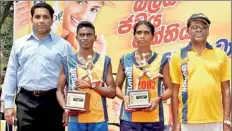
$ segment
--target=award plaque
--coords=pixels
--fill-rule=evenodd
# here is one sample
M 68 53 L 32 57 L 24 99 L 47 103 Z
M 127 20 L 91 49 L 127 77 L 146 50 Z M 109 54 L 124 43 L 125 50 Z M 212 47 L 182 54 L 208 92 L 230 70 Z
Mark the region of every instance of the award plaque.
M 65 109 L 67 109 L 71 111 L 81 111 L 88 112 L 89 110 L 90 98 L 90 94 L 86 92 L 78 91 L 77 86 L 76 88 L 77 73 L 77 69 L 79 65 L 75 62 L 75 60 L 67 58 L 68 60 L 68 72 L 69 80 L 68 78 L 69 83 L 68 90 L 66 94 L 66 100 Z M 82 67 L 87 71 L 85 72 L 88 72 L 86 76 L 92 75 L 91 74 L 91 70 L 88 68 L 92 68 L 88 66 L 90 65 L 88 64 L 92 64 L 92 56 L 88 56 L 88 63 L 87 61 L 86 66 Z M 90 71 L 90 75 L 89 73 Z
M 89 104 L 90 94 L 86 92 L 76 91 L 69 91 L 68 93 L 67 91 L 66 101 L 66 105 L 65 109 L 68 109 L 74 111 L 89 111 Z
M 150 107 L 150 102 L 149 91 L 147 90 L 133 90 L 128 92 L 129 100 L 128 108 L 133 109 L 141 109 Z

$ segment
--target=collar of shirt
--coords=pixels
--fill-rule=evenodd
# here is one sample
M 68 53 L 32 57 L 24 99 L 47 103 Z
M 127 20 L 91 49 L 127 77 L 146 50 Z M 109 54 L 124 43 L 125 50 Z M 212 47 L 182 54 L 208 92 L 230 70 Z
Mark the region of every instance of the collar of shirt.
M 187 46 L 186 48 L 188 52 L 189 51 L 193 49 L 192 46 L 191 41 Z M 209 49 L 213 49 L 212 45 L 210 45 L 207 41 L 206 44 L 206 48 Z
M 26 38 L 27 41 L 31 39 L 34 39 L 39 40 L 35 34 L 34 29 L 30 35 L 28 35 L 28 38 Z M 54 40 L 54 36 L 55 37 L 53 32 L 51 30 L 48 35 L 47 34 L 47 38 L 46 36 L 43 40 L 40 41 L 42 41 L 47 39 Z

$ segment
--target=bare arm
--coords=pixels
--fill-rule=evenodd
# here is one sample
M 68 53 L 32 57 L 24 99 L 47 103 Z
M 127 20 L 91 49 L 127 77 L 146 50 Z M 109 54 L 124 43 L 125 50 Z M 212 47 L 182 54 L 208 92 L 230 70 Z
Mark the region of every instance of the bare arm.
M 109 98 L 111 98 L 113 99 L 114 98 L 116 94 L 115 85 L 112 72 L 112 67 L 111 62 L 110 64 L 107 71 L 107 76 L 106 81 L 107 87 L 102 87 L 98 86 L 100 87 L 96 87 L 93 89 L 101 95 Z
M 231 110 L 230 103 L 231 105 L 230 101 L 231 97 L 230 99 L 230 85 L 231 73 L 229 61 L 226 54 L 225 53 L 224 51 L 223 53 L 223 61 L 222 65 L 220 69 L 220 74 L 221 84 L 222 98 L 223 110 L 224 116 L 224 120 L 230 120 L 230 108 Z
M 223 110 L 224 114 L 224 120 L 230 120 L 230 108 L 231 110 L 230 103 L 230 86 L 229 79 L 228 81 L 222 82 L 221 81 L 222 95 Z
M 169 70 L 169 65 L 167 62 L 164 66 L 163 70 L 162 71 L 163 77 L 163 81 L 166 88 L 167 88 L 164 93 L 160 96 L 153 98 L 150 103 L 151 103 L 151 106 L 143 111 L 152 111 L 156 109 L 161 100 L 164 101 L 170 98 L 171 98 L 172 94 L 172 88 L 170 75 Z
M 58 82 L 58 88 L 57 86 L 56 96 L 58 101 L 62 108 L 65 108 L 65 101 L 64 90 L 66 83 L 65 76 L 62 66 L 60 69 L 60 74 Z
M 173 116 L 173 127 L 174 131 L 176 131 L 180 130 L 180 126 L 179 123 L 180 125 L 178 118 L 178 97 L 179 89 L 180 85 L 178 84 L 173 83 L 172 85 L 173 91 L 172 95 L 171 104 Z
M 163 77 L 163 82 L 165 86 L 166 90 L 165 91 L 162 95 L 161 97 L 160 95 L 161 99 L 161 100 L 165 101 L 166 100 L 170 98 L 171 98 L 172 94 L 172 84 L 171 80 L 170 73 L 169 63 L 167 62 L 164 67 L 162 71 Z
M 116 95 L 119 99 L 123 100 L 124 106 L 127 111 L 128 112 L 132 112 L 136 110 L 133 109 L 128 109 L 128 106 L 127 106 L 129 103 L 129 97 L 122 92 L 122 88 L 125 78 L 126 77 L 124 72 L 123 69 L 121 62 L 118 67 L 118 69 L 116 79 L 115 81 L 116 85 Z
M 116 95 L 119 99 L 124 100 L 124 95 L 122 91 L 122 87 L 125 79 L 125 73 L 124 75 L 122 64 L 120 63 L 118 67 L 117 75 L 116 78 L 115 82 L 116 86 Z
M 182 74 L 180 70 L 180 68 L 181 64 L 180 66 L 181 61 L 180 52 L 175 52 L 171 58 L 170 65 L 170 72 L 172 83 L 172 93 L 171 104 L 173 116 L 173 131 L 180 131 L 180 123 L 178 118 L 179 106 L 179 101 L 178 97 L 181 81 Z

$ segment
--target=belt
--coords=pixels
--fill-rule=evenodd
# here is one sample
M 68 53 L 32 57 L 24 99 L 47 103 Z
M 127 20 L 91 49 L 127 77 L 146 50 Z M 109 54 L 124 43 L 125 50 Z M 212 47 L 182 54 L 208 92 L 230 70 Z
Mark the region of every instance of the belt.
M 32 95 L 35 96 L 42 96 L 51 94 L 56 92 L 56 88 L 45 91 L 37 90 L 31 91 L 27 90 L 22 87 L 20 91 L 21 92 L 27 93 Z

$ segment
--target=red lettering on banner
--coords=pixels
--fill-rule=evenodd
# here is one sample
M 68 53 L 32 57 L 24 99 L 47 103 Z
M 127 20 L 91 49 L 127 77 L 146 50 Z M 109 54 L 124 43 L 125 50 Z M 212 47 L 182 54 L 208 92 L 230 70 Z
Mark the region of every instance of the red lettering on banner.
M 178 2 L 176 1 L 135 1 L 133 7 L 133 11 L 136 12 L 140 12 L 148 10 L 147 11 L 147 12 L 152 13 L 156 13 L 160 11 L 161 9 L 161 7 L 167 8 L 168 7 L 172 7 Z
M 161 27 L 160 26 L 162 23 L 162 16 L 163 16 L 160 12 L 159 14 L 153 15 L 152 15 L 148 18 L 148 22 L 149 20 L 153 25 L 155 28 Z
M 131 15 L 125 20 L 126 19 L 119 21 L 119 23 L 117 31 L 118 34 L 125 34 L 131 31 L 133 23 L 135 22 L 133 22 L 134 16 L 135 15 Z
M 169 7 L 173 7 L 177 2 L 178 1 L 163 1 L 163 6 L 164 8 Z
M 155 13 L 160 12 L 162 6 L 165 8 L 173 6 L 178 2 L 174 1 L 135 1 L 133 5 L 133 10 L 135 13 L 130 15 L 129 17 L 120 21 L 119 22 L 117 30 L 118 35 L 119 34 L 125 34 L 130 32 L 133 28 L 135 23 L 136 23 L 142 20 L 146 20 L 151 22 L 155 27 L 155 28 L 159 28 L 162 23 L 162 18 L 163 14 L 160 13 L 158 14 Z
M 152 45 L 156 45 L 160 44 L 163 40 L 164 32 L 165 28 L 166 27 L 162 25 L 159 30 L 155 31 L 154 37 Z
M 148 18 L 148 14 L 144 12 L 140 12 L 142 13 L 138 13 L 135 17 L 134 22 L 134 24 L 142 20 L 147 20 Z M 133 26 L 134 28 L 134 25 Z
M 145 11 L 147 6 L 148 1 L 135 1 L 133 7 L 133 11 L 136 12 Z
M 184 40 L 190 39 L 190 36 L 187 32 L 187 25 L 183 25 L 181 29 L 180 28 L 179 40 L 183 41 Z
M 179 35 L 179 27 L 181 26 L 180 23 L 174 23 L 167 25 L 167 28 L 166 28 L 163 42 L 166 43 L 172 42 L 176 41 Z
M 143 80 L 139 82 L 139 89 L 156 89 L 156 86 L 155 81 L 147 80 Z
M 179 40 L 180 41 L 188 40 L 190 37 L 186 32 L 187 27 L 185 26 L 187 25 L 182 25 L 178 22 L 172 23 L 167 24 L 169 25 L 162 25 L 163 15 L 162 13 L 157 13 L 163 8 L 173 7 L 179 2 L 175 1 L 135 1 L 133 4 L 133 10 L 134 14 L 130 14 L 128 18 L 119 21 L 117 31 L 118 34 L 126 34 L 132 31 L 135 24 L 140 21 L 142 20 L 146 20 L 152 23 L 155 28 L 155 33 L 154 38 L 152 42 L 152 46 L 158 45 L 162 43 L 171 43 L 175 42 Z M 136 48 L 137 46 L 135 41 L 132 37 L 131 44 L 132 48 Z
M 181 41 L 190 39 L 190 36 L 186 33 L 186 29 L 187 29 L 186 25 L 183 25 L 182 28 L 180 23 L 173 23 L 166 25 L 162 25 L 160 28 L 156 29 L 154 36 L 153 43 L 152 41 L 152 46 L 158 45 L 162 43 L 168 43 L 177 42 L 175 41 L 179 40 Z M 137 46 L 136 42 L 133 36 L 131 43 L 131 46 L 134 48 L 138 47 Z
M 149 14 L 144 12 L 140 12 L 142 13 L 139 13 L 135 15 L 131 15 L 125 20 L 123 20 L 119 21 L 119 23 L 117 31 L 118 34 L 124 34 L 128 33 L 132 30 L 133 30 L 134 25 L 138 22 L 142 20 L 147 20 L 151 22 L 155 27 L 156 28 L 158 28 L 162 23 L 162 15 L 161 13 L 156 15 L 150 15 L 149 17 Z
M 162 9 L 160 7 L 162 3 L 162 1 L 149 1 L 148 4 L 147 11 L 150 13 L 156 13 L 160 11 Z

